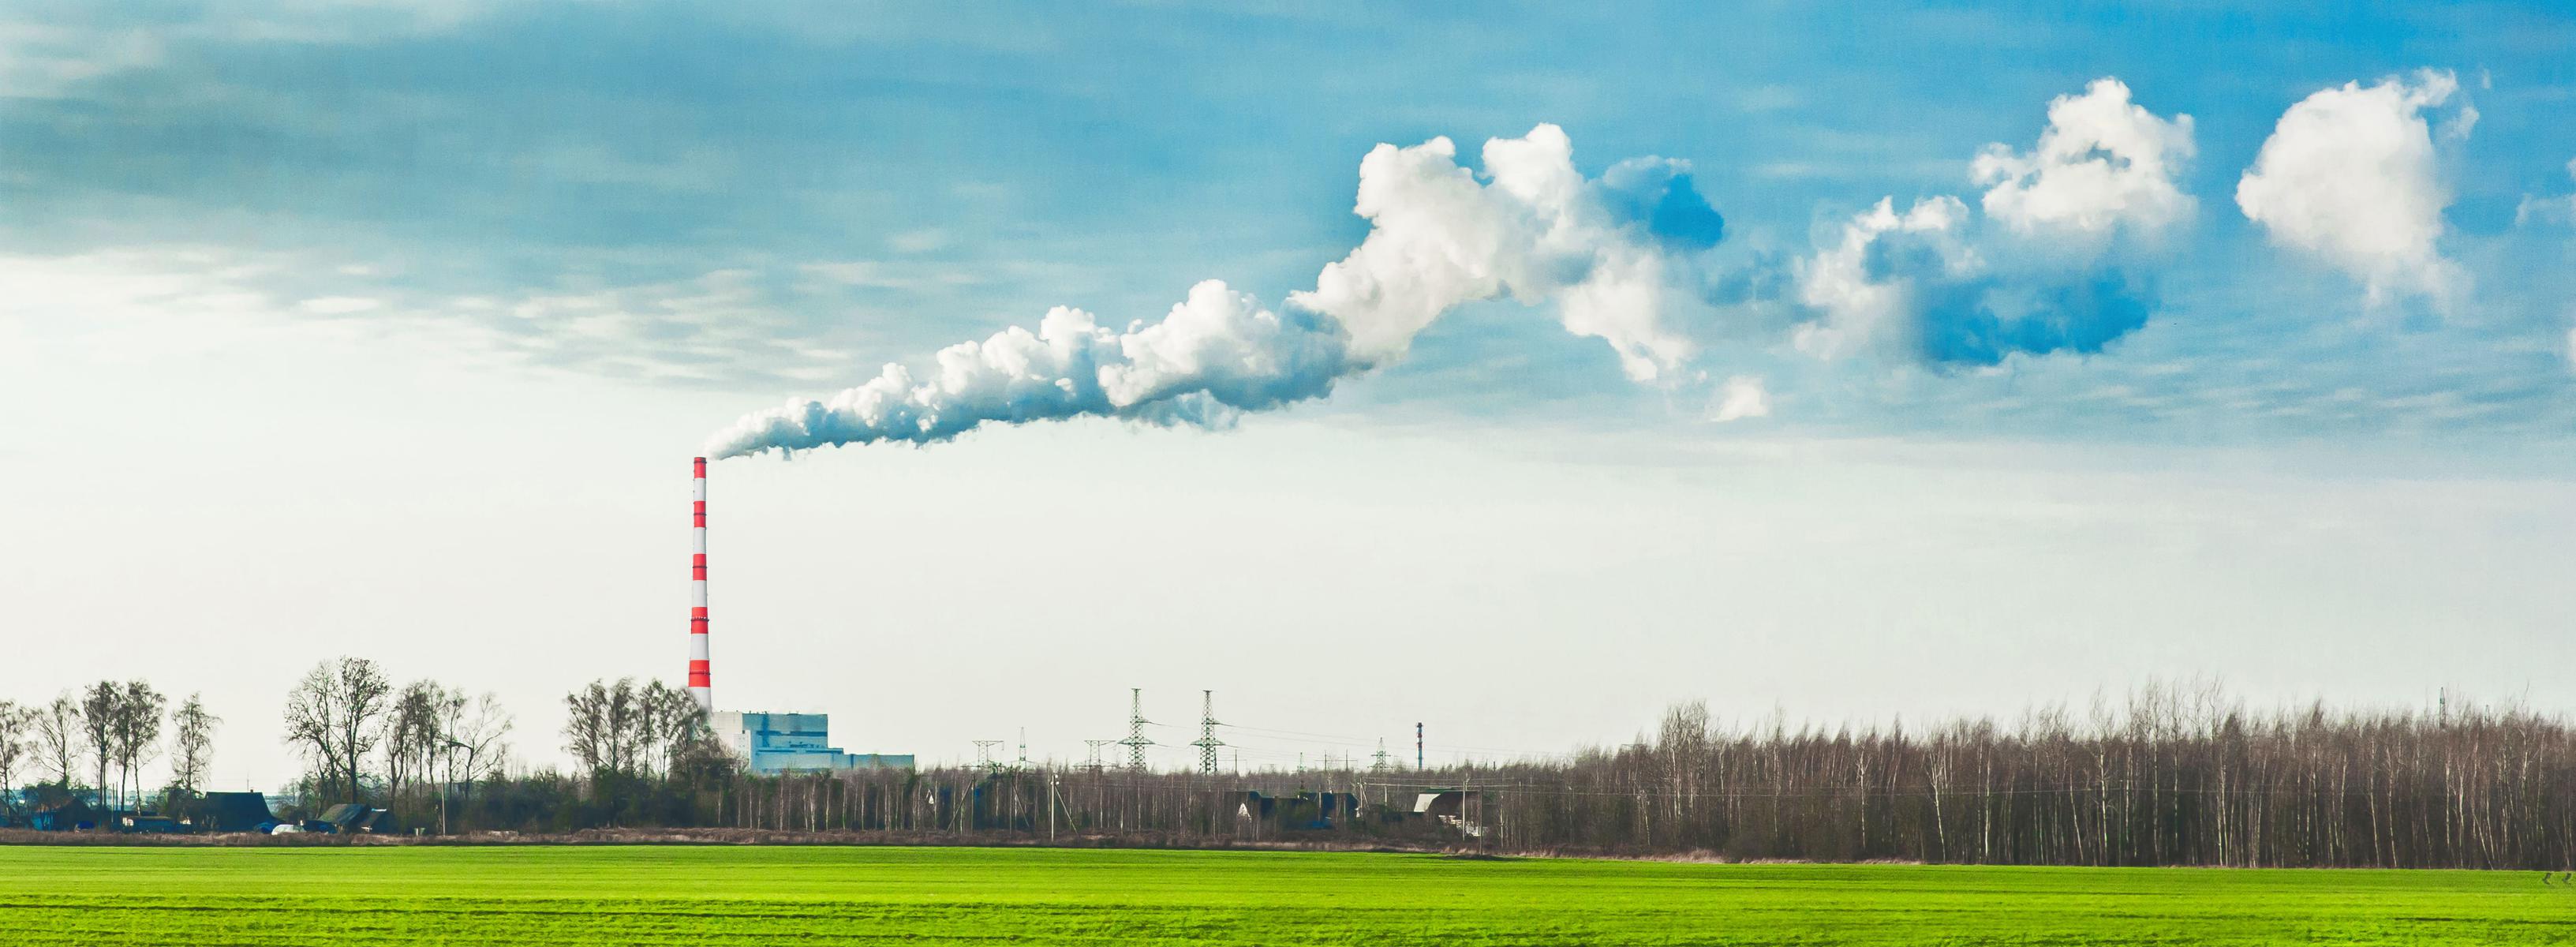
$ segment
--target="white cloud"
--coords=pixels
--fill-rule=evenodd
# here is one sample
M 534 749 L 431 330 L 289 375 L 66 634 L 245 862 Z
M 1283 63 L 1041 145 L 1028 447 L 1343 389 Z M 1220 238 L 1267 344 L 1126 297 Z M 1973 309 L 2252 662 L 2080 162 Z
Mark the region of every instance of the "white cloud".
M 1771 412 L 1771 400 L 1764 382 L 1759 376 L 1732 376 L 1722 384 L 1710 413 L 1710 419 L 1718 423 L 1769 416 Z
M 2517 227 L 2537 220 L 2543 220 L 2561 223 L 2576 223 L 2576 194 L 2546 197 L 2526 193 L 2518 205 L 2515 220 Z M 2576 160 L 2570 160 L 2566 167 L 2571 178 L 2576 178 Z
M 2426 70 L 2410 81 L 2394 76 L 2367 87 L 2355 82 L 2317 92 L 2288 109 L 2240 182 L 2236 200 L 2248 218 L 2262 225 L 2274 242 L 2307 253 L 2363 281 L 2373 304 L 2400 294 L 2419 295 L 2446 309 L 2465 291 L 2466 272 L 2441 254 L 2438 244 L 2445 231 L 2442 212 L 2453 199 L 2439 165 L 2433 134 L 2424 113 L 2451 100 L 2459 88 L 2452 73 Z M 2464 107 L 2445 127 L 2464 136 L 2475 118 Z
M 2144 324 L 2154 304 L 2152 286 L 2132 279 L 2116 265 L 2116 247 L 2157 236 L 2192 216 L 2196 203 L 2174 181 L 2194 149 L 2190 116 L 2163 119 L 2132 103 L 2130 89 L 2114 77 L 2092 82 L 2082 94 L 2056 97 L 2048 107 L 2048 124 L 2027 154 L 1997 143 L 1987 146 L 1972 165 L 1974 180 L 1985 185 L 1982 220 L 1966 201 L 1947 195 L 1919 199 L 1901 214 L 1890 197 L 1852 218 L 1796 268 L 1797 298 L 1814 316 L 1795 330 L 1791 342 L 1802 353 L 1829 360 L 1865 351 L 1942 366 L 1997 365 L 2015 354 L 2094 353 Z
M 2119 225 L 2154 234 L 2192 216 L 2196 203 L 2175 184 L 2174 177 L 2194 152 L 2192 117 L 2180 114 L 2168 121 L 2131 102 L 2130 88 L 2114 77 L 2093 81 L 2082 95 L 2060 96 L 2048 105 L 2049 123 L 2032 152 L 2018 154 L 2004 144 L 1991 144 L 1973 162 L 1977 183 L 1992 185 L 1981 201 L 1986 214 L 2023 233 L 2043 232 L 2103 238 Z
M 1956 197 L 1940 196 L 1917 201 L 1903 215 L 1895 212 L 1892 199 L 1884 199 L 1844 224 L 1839 243 L 1800 263 L 1798 275 L 1799 301 L 1820 313 L 1820 318 L 1797 328 L 1792 343 L 1804 354 L 1829 359 L 1851 355 L 1874 343 L 1898 342 L 1919 309 L 1911 280 L 1879 271 L 1873 264 L 1873 246 L 1889 234 L 1919 238 L 1913 242 L 1931 253 L 1938 268 L 1954 275 L 1968 275 L 1983 268 L 1975 253 L 1959 239 L 1958 232 L 1970 210 Z

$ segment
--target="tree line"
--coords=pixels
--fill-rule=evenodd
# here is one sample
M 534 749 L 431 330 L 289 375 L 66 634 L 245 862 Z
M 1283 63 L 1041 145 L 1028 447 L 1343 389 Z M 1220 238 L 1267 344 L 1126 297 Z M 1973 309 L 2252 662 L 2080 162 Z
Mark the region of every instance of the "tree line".
M 1791 727 L 1783 717 L 1725 725 L 1697 704 L 1677 706 L 1638 740 L 1544 760 L 1428 769 L 1341 767 L 1208 776 L 1099 766 L 1011 765 L 784 775 L 754 774 L 720 742 L 685 691 L 653 681 L 596 681 L 565 694 L 562 745 L 576 769 L 524 771 L 505 765 L 513 722 L 496 700 L 424 680 L 397 687 L 373 662 L 348 657 L 316 666 L 287 696 L 284 723 L 308 770 L 294 792 L 308 811 L 343 800 L 391 809 L 398 825 L 435 831 L 561 832 L 597 828 L 741 829 L 977 842 L 1083 841 L 1087 844 L 1230 844 L 1237 841 L 1424 842 L 1508 850 L 1624 854 L 1699 853 L 1732 859 L 1895 860 L 1993 864 L 2576 868 L 2576 725 L 2519 707 L 2419 711 L 2247 710 L 2214 687 L 2150 686 L 2079 716 L 2061 707 L 2034 710 L 2009 723 L 1965 718 L 1922 727 Z M 0 704 L 0 787 L 41 775 L 58 795 L 79 783 L 135 789 L 138 769 L 167 742 L 174 790 L 201 780 L 217 720 L 193 696 L 175 709 L 143 682 L 102 682 L 41 707 Z M 1431 818 L 1413 812 L 1418 797 L 1446 789 L 1469 801 Z M 1319 794 L 1355 799 L 1362 806 L 1324 819 Z
M 62 694 L 48 704 L 26 705 L 0 699 L 0 807 L 13 808 L 19 803 L 9 789 L 40 773 L 48 778 L 36 784 L 42 804 L 62 802 L 84 775 L 93 779 L 86 785 L 107 799 L 132 800 L 142 798 L 141 767 L 159 758 L 167 729 L 172 789 L 194 790 L 203 779 L 210 757 L 215 728 L 222 721 L 206 710 L 200 697 L 192 694 L 176 708 L 169 708 L 167 697 L 142 680 L 125 682 L 103 681 Z

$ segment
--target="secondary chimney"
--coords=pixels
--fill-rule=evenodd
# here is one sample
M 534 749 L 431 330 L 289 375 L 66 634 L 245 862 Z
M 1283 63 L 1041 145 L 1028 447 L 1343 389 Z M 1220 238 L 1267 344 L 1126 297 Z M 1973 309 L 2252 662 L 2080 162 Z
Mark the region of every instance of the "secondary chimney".
M 706 475 L 707 458 L 699 457 L 693 459 L 693 506 L 692 603 L 689 632 L 688 690 L 702 710 L 712 713 L 710 657 L 708 641 L 709 621 L 707 584 Z

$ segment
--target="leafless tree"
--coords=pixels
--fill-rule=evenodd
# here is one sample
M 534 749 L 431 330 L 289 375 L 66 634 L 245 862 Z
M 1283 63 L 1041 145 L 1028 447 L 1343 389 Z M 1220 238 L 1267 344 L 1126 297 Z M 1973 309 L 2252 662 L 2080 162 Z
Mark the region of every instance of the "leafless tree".
M 135 806 L 139 809 L 142 795 L 139 768 L 156 754 L 167 699 L 143 680 L 128 681 L 118 693 L 110 735 L 120 774 L 119 792 L 124 794 L 130 786 Z
M 469 702 L 464 700 L 461 691 L 451 696 L 458 698 L 443 708 L 442 729 L 451 736 L 445 748 L 450 757 L 445 764 L 450 774 L 460 774 L 468 784 L 497 774 L 506 750 L 504 740 L 514 725 L 512 717 L 494 694 L 487 692 Z
M 28 762 L 35 749 L 29 735 L 36 716 L 35 710 L 21 707 L 12 701 L 0 700 L 0 815 L 5 815 L 14 809 L 14 789 L 22 767 Z
M 365 658 L 344 657 L 318 664 L 291 690 L 285 714 L 286 741 L 299 749 L 323 777 L 322 791 L 341 790 L 349 801 L 360 799 L 364 791 L 363 781 L 366 758 L 381 742 L 392 687 L 378 666 Z
M 64 792 L 70 789 L 83 751 L 82 736 L 82 716 L 79 704 L 68 691 L 49 704 L 35 710 L 34 728 L 37 759 L 54 777 L 55 782 Z
M 171 715 L 172 743 L 172 787 L 193 793 L 201 790 L 210 765 L 212 742 L 215 729 L 222 721 L 203 707 L 200 695 L 192 693 Z
M 597 681 L 567 695 L 566 750 L 582 762 L 584 769 L 633 775 L 664 774 L 711 743 L 705 715 L 685 689 L 668 687 L 655 680 L 639 686 L 629 677 L 615 682 Z
M 451 699 L 445 688 L 433 681 L 423 680 L 406 685 L 393 701 L 385 739 L 388 792 L 392 802 L 402 800 L 406 786 L 435 780 L 434 766 L 449 739 L 442 724 L 446 716 L 444 709 Z
M 83 693 L 78 706 L 81 739 L 93 762 L 96 775 L 94 786 L 100 793 L 102 803 L 112 809 L 122 802 L 109 797 L 108 771 L 118 758 L 116 736 L 121 714 L 124 708 L 123 689 L 112 681 L 101 681 L 89 686 Z

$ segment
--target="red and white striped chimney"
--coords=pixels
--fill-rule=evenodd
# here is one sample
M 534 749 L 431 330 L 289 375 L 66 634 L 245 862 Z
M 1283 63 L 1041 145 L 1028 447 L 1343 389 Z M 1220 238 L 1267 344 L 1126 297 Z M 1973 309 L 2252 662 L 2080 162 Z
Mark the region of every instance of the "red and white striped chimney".
M 689 632 L 688 690 L 702 710 L 712 713 L 710 655 L 708 642 L 709 622 L 707 583 L 707 549 L 706 504 L 707 496 L 706 457 L 693 458 L 693 508 L 692 603 Z

